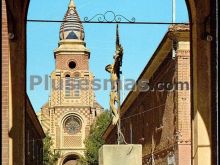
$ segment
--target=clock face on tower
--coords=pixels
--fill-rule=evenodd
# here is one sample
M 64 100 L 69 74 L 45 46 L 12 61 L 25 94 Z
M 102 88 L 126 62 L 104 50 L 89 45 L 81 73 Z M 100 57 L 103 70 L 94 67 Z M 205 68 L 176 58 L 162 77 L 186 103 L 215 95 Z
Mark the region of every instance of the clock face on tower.
M 73 115 L 72 115 L 68 117 L 67 117 L 64 123 L 64 128 L 65 132 L 69 133 L 70 134 L 74 134 L 80 131 L 81 129 L 81 122 L 79 118 Z

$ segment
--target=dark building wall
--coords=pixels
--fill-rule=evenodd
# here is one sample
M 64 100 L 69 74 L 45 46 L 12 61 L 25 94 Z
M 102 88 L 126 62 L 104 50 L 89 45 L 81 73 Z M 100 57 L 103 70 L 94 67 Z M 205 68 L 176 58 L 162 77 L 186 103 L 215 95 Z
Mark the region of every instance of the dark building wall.
M 148 161 L 151 156 L 151 151 L 154 150 L 155 162 L 162 164 L 167 164 L 167 154 L 171 151 L 175 150 L 175 138 L 174 140 L 175 132 L 175 96 L 174 92 L 164 91 L 150 91 L 148 92 L 141 92 L 129 108 L 124 114 L 121 119 L 122 131 L 125 137 L 125 141 L 128 143 L 138 144 L 142 144 L 143 150 L 143 163 Z M 155 86 L 159 82 L 174 82 L 175 76 L 175 67 L 176 61 L 172 59 L 171 53 L 170 53 L 157 70 L 153 75 L 149 82 L 151 86 Z M 117 136 L 116 129 L 114 129 L 106 140 L 107 144 L 117 143 Z
M 152 162 L 152 153 L 156 164 L 168 164 L 168 158 L 175 158 L 175 162 L 180 165 L 191 164 L 191 112 L 190 105 L 191 101 L 190 94 L 190 54 L 189 31 L 189 27 L 185 25 L 177 25 L 175 26 L 170 26 L 168 31 L 161 42 L 136 82 L 136 86 L 129 93 L 121 107 L 121 128 L 125 138 L 125 142 L 133 144 L 142 144 L 143 150 L 142 149 L 143 164 L 148 164 Z M 107 144 L 117 144 L 117 136 L 116 127 L 110 125 L 103 136 L 105 139 Z M 148 85 L 143 86 L 143 81 L 148 82 Z M 175 43 L 174 45 L 173 39 L 175 39 Z
M 2 70 L 3 74 L 2 85 L 3 89 L 2 92 L 3 98 L 2 103 L 2 111 L 3 131 L 3 139 L 2 143 L 4 147 L 2 153 L 2 164 L 6 165 L 11 164 L 24 164 L 25 158 L 25 116 L 26 84 L 26 56 L 25 58 L 26 50 L 26 21 L 25 21 L 27 6 L 27 1 L 23 0 L 19 1 L 2 0 L 2 11 L 3 17 L 2 21 L 3 25 L 2 34 L 3 34 L 2 43 L 2 48 L 3 52 L 2 57 Z
M 26 135 L 25 142 L 26 146 L 25 147 L 25 163 L 28 165 L 39 165 L 43 164 L 43 144 L 42 140 L 40 136 L 37 132 L 36 128 L 33 127 L 33 124 L 28 115 L 26 115 L 26 119 L 25 134 Z
M 37 117 L 29 100 L 28 98 L 27 101 L 27 108 L 25 114 L 25 164 L 28 165 L 42 165 L 43 163 L 43 139 L 45 136 L 45 135 L 39 121 L 38 121 Z

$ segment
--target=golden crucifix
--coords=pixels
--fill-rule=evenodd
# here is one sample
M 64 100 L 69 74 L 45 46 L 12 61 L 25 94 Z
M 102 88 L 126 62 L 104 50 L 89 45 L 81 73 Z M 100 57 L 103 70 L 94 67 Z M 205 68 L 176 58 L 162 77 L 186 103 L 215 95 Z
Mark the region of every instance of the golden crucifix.
M 113 116 L 112 124 L 115 125 L 118 123 L 120 116 L 120 80 L 120 76 L 121 72 L 120 69 L 122 65 L 123 49 L 120 43 L 119 39 L 118 24 L 116 27 L 116 51 L 114 56 L 114 60 L 113 64 L 110 64 L 105 67 L 105 70 L 110 73 L 111 83 L 110 101 L 110 103 L 109 101 L 111 111 Z

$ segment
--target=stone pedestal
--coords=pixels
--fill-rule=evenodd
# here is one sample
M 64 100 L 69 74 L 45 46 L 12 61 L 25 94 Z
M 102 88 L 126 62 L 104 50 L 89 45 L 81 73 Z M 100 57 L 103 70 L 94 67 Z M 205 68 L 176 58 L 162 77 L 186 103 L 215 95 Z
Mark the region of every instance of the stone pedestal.
M 119 144 L 121 145 L 103 145 L 99 150 L 99 165 L 142 165 L 142 145 L 136 144 L 130 144 L 124 145 Z

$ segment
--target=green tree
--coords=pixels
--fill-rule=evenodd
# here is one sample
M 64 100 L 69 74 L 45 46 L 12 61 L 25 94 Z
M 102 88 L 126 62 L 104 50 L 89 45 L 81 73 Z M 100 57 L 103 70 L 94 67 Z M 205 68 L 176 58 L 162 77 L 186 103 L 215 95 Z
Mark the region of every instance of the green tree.
M 99 149 L 105 142 L 102 136 L 104 132 L 107 128 L 109 124 L 111 121 L 111 115 L 109 111 L 105 110 L 101 115 L 97 117 L 96 122 L 92 125 L 90 129 L 90 133 L 88 137 L 86 138 L 84 142 L 86 150 L 85 151 L 85 158 L 81 158 L 80 161 L 81 164 L 86 165 L 98 165 L 98 151 Z
M 47 131 L 46 136 L 43 141 L 43 164 L 46 165 L 53 165 L 57 162 L 60 157 L 60 152 L 58 151 L 54 151 L 52 150 L 53 142 L 51 137 L 50 137 L 48 132 Z

